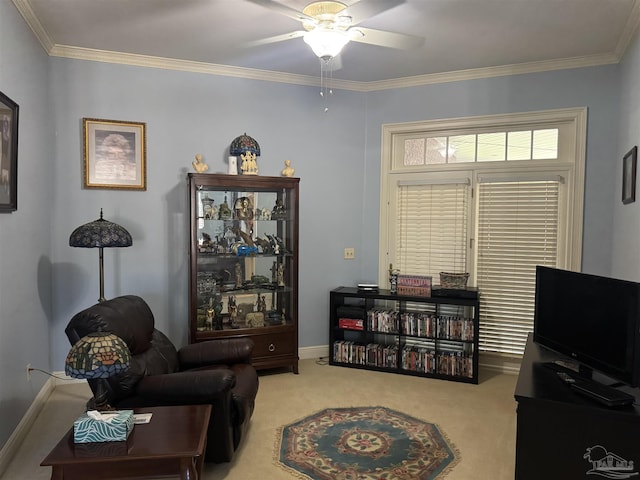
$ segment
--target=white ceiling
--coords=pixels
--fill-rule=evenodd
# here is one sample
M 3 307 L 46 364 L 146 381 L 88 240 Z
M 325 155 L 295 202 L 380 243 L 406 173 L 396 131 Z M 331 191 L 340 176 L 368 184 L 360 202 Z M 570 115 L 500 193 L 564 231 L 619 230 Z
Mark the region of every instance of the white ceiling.
M 396 0 L 396 6 L 360 23 L 362 27 L 412 34 L 424 37 L 424 45 L 414 50 L 398 50 L 352 42 L 341 53 L 342 68 L 333 73 L 334 81 L 346 88 L 382 88 L 408 82 L 423 83 L 453 79 L 614 63 L 619 61 L 636 29 L 640 15 L 640 0 Z M 50 55 L 255 77 L 270 75 L 278 81 L 297 83 L 315 83 L 320 72 L 319 61 L 301 38 L 263 45 L 248 47 L 246 43 L 301 29 L 298 21 L 246 0 L 12 0 Z M 301 10 L 309 0 L 277 0 L 290 7 Z M 342 0 L 350 6 L 355 0 Z

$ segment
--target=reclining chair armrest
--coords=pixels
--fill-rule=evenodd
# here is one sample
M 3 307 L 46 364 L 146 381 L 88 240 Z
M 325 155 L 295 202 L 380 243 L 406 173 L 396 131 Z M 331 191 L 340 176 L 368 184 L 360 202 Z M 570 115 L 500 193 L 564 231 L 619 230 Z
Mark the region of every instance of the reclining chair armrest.
M 181 370 L 203 367 L 218 364 L 223 364 L 230 365 L 240 363 L 250 363 L 253 347 L 253 340 L 248 337 L 242 337 L 238 338 L 223 338 L 196 343 L 187 345 L 181 348 L 178 352 Z
M 212 415 L 209 423 L 206 460 L 217 462 L 226 462 L 232 459 L 234 451 L 234 430 L 232 390 L 236 383 L 236 376 L 230 369 L 220 368 L 221 369 L 191 371 L 168 374 L 145 376 L 137 385 L 135 400 L 131 407 L 138 406 L 163 406 L 197 404 L 212 404 Z
M 229 400 L 231 395 L 231 389 L 235 386 L 236 380 L 235 374 L 230 369 L 217 369 L 215 370 L 190 371 L 167 374 L 146 376 L 141 379 L 136 386 L 136 394 L 142 401 L 153 400 L 159 405 L 213 404 L 216 400 Z

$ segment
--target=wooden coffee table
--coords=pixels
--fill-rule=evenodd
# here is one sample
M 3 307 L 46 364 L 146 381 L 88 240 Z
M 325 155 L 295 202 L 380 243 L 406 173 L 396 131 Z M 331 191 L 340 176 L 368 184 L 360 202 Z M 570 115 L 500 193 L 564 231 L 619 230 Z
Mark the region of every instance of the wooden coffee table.
M 211 413 L 211 405 L 193 405 L 140 408 L 134 409 L 135 413 L 153 413 L 150 423 L 136 425 L 126 441 L 97 443 L 74 443 L 72 427 L 42 462 L 40 466 L 52 466 L 51 480 L 92 480 L 175 477 L 180 476 L 181 480 L 198 480 L 201 476 L 207 437 L 207 430 Z

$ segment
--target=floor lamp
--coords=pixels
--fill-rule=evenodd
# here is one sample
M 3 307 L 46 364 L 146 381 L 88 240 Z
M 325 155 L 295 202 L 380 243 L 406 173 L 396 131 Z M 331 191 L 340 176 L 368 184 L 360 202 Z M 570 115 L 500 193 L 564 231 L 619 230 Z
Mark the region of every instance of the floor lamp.
M 127 247 L 132 245 L 132 238 L 129 232 L 121 226 L 103 219 L 103 213 L 101 208 L 99 219 L 76 228 L 72 233 L 69 239 L 69 245 L 73 247 L 90 248 L 99 248 L 100 297 L 99 302 L 105 301 L 104 292 L 104 280 L 103 249 L 115 247 Z

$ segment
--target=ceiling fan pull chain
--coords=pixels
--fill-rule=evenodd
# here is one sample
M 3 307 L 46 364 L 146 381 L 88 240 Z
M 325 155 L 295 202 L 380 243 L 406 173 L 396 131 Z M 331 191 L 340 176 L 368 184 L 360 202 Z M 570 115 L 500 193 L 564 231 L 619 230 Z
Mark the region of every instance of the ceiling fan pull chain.
M 323 97 L 324 105 L 324 113 L 328 112 L 328 97 L 334 94 L 331 87 L 331 83 L 333 75 L 331 63 L 334 57 L 324 57 L 320 59 L 321 72 L 320 79 L 321 77 L 320 88 L 320 96 Z

